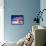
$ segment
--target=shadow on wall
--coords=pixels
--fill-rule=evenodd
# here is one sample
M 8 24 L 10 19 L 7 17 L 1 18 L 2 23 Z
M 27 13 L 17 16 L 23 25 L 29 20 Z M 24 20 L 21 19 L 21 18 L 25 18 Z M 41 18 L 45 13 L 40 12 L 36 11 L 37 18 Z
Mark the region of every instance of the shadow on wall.
M 40 0 L 5 0 L 4 6 L 5 4 L 4 14 L 4 18 L 5 16 L 4 21 L 5 19 L 4 24 L 4 36 L 5 42 L 6 40 L 9 41 L 17 41 L 21 38 L 25 36 L 32 28 L 32 21 L 35 16 L 34 17 L 35 12 L 33 15 L 34 10 L 36 9 L 40 9 Z M 24 15 L 24 25 L 11 25 L 11 15 Z

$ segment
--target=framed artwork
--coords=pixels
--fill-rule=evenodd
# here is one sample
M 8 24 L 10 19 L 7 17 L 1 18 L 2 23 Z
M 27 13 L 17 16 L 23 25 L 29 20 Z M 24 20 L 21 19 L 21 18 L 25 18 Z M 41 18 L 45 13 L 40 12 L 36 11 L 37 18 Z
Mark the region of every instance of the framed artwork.
M 24 15 L 11 15 L 11 24 L 14 25 L 23 25 L 24 23 Z

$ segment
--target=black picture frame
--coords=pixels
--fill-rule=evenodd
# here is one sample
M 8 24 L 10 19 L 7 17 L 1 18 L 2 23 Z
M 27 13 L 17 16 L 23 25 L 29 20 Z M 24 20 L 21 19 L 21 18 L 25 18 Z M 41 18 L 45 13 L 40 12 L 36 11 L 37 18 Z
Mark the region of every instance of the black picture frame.
M 14 25 L 23 25 L 24 23 L 24 15 L 11 15 L 11 24 Z

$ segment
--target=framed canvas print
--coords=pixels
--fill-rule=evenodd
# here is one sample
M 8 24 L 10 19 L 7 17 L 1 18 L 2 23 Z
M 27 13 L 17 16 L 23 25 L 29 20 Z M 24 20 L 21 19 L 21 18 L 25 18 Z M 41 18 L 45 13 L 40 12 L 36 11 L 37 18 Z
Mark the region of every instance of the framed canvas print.
M 24 15 L 11 15 L 11 24 L 14 25 L 23 25 L 24 23 Z

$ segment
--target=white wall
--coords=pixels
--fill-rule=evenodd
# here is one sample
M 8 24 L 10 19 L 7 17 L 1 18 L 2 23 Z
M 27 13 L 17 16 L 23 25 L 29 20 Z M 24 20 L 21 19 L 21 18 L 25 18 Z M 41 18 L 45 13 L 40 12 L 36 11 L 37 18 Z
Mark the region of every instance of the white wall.
M 0 0 L 0 42 L 4 41 L 4 0 Z
M 41 11 L 44 9 L 46 9 L 46 4 L 46 0 L 40 0 L 40 7 Z M 43 23 L 41 20 L 40 24 L 44 26 L 46 26 L 46 10 L 43 12 L 42 18 L 43 16 Z

